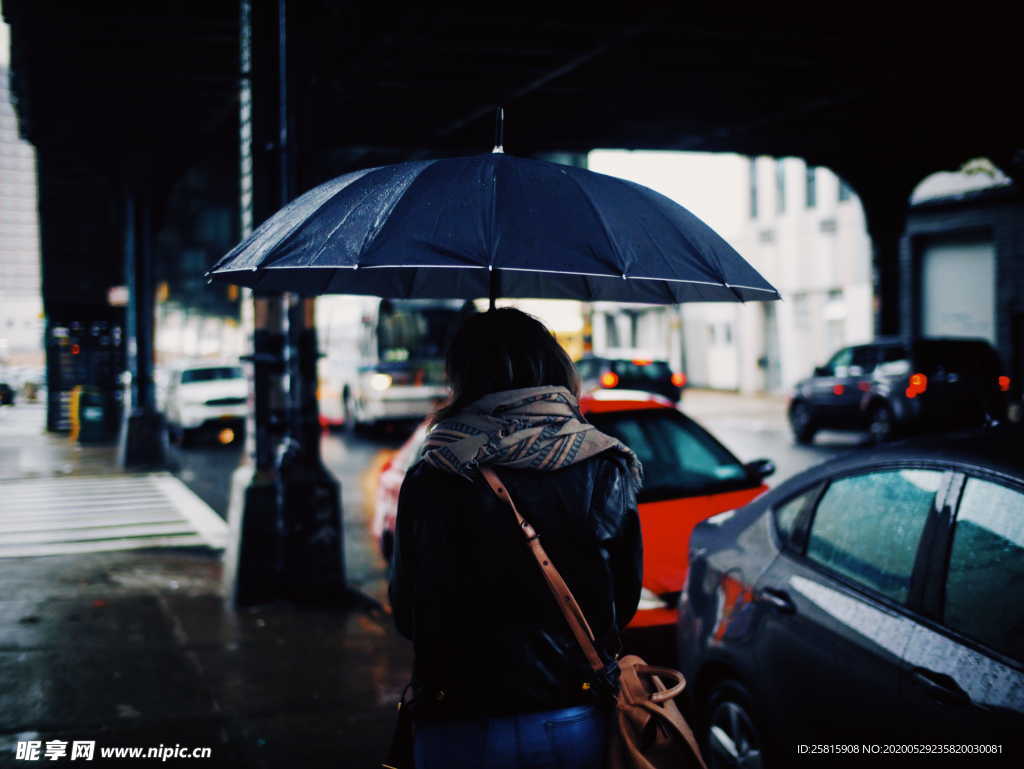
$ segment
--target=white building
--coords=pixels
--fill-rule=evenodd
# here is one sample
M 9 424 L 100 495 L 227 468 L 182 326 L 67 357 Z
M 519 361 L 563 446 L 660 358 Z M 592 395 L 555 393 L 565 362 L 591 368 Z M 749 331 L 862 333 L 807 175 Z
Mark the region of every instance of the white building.
M 873 303 L 870 237 L 867 233 L 863 211 L 852 190 L 828 169 L 809 166 L 799 159 L 752 158 L 747 160 L 746 221 L 731 241 L 738 251 L 781 292 L 782 302 L 725 305 L 712 309 L 697 306 L 684 308 L 684 318 L 695 322 L 687 325 L 686 345 L 695 352 L 702 341 L 709 348 L 707 385 L 745 391 L 785 392 L 843 345 L 869 341 L 873 336 Z M 717 325 L 717 330 L 700 330 L 701 320 Z
M 42 345 L 42 310 L 36 185 L 35 152 L 30 144 L 20 139 L 15 115 L 8 88 L 8 71 L 0 60 L 0 277 L 0 365 L 41 367 L 43 362 Z
M 749 392 L 786 390 L 842 345 L 870 340 L 873 334 L 871 246 L 860 204 L 851 190 L 827 169 L 809 167 L 800 159 L 747 158 L 732 154 L 599 151 L 590 154 L 590 169 L 632 179 L 675 199 L 714 228 L 779 290 L 784 300 L 770 303 L 691 303 L 683 305 L 675 321 L 675 311 L 664 308 L 595 305 L 593 326 L 595 351 L 610 338 L 601 328 L 616 329 L 618 341 L 648 355 L 651 349 L 664 349 L 673 369 L 685 371 L 692 385 Z

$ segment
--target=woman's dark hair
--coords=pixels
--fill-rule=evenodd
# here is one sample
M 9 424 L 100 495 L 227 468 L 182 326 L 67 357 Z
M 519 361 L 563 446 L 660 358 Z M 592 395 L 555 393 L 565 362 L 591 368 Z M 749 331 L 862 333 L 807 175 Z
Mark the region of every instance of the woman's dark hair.
M 459 411 L 471 403 L 491 393 L 514 389 L 542 386 L 563 386 L 578 398 L 580 383 L 576 369 L 569 357 L 550 332 L 538 319 L 515 308 L 503 308 L 468 316 L 455 334 L 447 351 L 446 370 L 452 390 L 451 400 L 437 411 L 433 419 L 434 424 Z

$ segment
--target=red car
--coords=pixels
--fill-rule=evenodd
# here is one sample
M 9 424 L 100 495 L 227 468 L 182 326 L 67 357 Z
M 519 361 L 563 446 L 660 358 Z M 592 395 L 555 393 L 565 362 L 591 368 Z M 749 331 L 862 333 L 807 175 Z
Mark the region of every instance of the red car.
M 638 500 L 644 550 L 644 585 L 639 610 L 629 626 L 640 627 L 676 623 L 676 605 L 688 566 L 687 556 L 690 533 L 698 523 L 715 514 L 740 507 L 767 489 L 762 480 L 774 471 L 774 465 L 766 459 L 743 464 L 717 440 L 665 398 L 647 392 L 598 390 L 580 398 L 581 411 L 598 429 L 621 440 L 635 452 L 644 466 L 645 481 Z M 414 462 L 427 432 L 425 422 L 382 468 L 378 486 L 373 532 L 379 538 L 384 556 L 390 558 L 399 492 L 406 470 Z

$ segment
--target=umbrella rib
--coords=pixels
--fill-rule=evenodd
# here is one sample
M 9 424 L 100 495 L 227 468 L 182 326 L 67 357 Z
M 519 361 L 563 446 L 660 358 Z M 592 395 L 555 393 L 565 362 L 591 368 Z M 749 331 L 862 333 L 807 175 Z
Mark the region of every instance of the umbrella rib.
M 407 268 L 420 269 L 424 268 L 439 269 L 487 269 L 486 265 L 444 265 L 422 264 L 411 264 L 407 265 L 376 265 L 364 266 L 360 269 L 379 269 L 402 268 Z
M 622 275 L 592 273 L 564 270 L 555 270 L 535 268 L 507 267 L 499 267 L 497 270 L 508 271 L 532 272 L 565 275 L 574 275 L 594 277 L 611 278 L 618 280 L 622 279 Z
M 264 261 L 299 229 L 312 216 L 318 212 L 338 194 L 378 168 L 370 168 L 360 171 L 355 171 L 332 180 L 319 187 L 315 187 L 292 200 L 276 213 L 261 224 L 237 247 L 222 258 L 219 263 L 238 256 L 275 226 L 279 215 L 286 211 L 294 212 L 305 202 L 315 200 L 317 192 L 323 187 L 333 187 L 321 203 L 309 213 L 288 225 L 272 245 L 265 246 L 263 258 Z M 228 270 L 219 270 L 215 264 L 210 272 L 225 272 Z M 257 269 L 266 269 L 264 264 L 256 264 Z
M 409 268 L 417 269 L 424 268 L 449 269 L 486 269 L 486 265 L 451 265 L 417 264 L 375 265 L 353 265 L 349 266 L 331 265 L 311 265 L 274 265 L 263 268 L 267 270 L 276 269 L 293 269 L 302 270 L 311 269 L 366 270 L 376 269 Z
M 776 296 L 780 296 L 778 291 L 774 289 L 768 289 L 750 286 L 739 284 L 727 284 L 726 285 L 731 288 L 740 288 L 749 290 L 758 291 L 775 294 Z
M 618 261 L 622 271 L 619 277 L 625 275 L 626 266 L 624 263 L 622 252 L 618 244 L 613 237 L 610 229 L 607 223 L 592 199 L 583 186 L 573 175 L 566 171 L 565 176 L 572 181 L 600 224 L 613 253 L 613 255 Z
M 650 208 L 684 239 L 694 253 L 708 261 L 713 260 L 721 278 L 720 282 L 708 284 L 730 288 L 726 281 L 721 262 L 717 254 L 713 250 L 709 252 L 702 248 L 691 238 L 689 233 L 683 228 L 678 226 L 675 222 L 656 206 Z M 622 180 L 627 188 L 640 197 L 645 197 L 640 190 L 647 190 L 674 203 L 671 199 L 655 191 L 633 182 Z M 711 228 L 707 227 L 710 232 L 728 245 L 726 241 Z M 689 214 L 706 226 L 702 221 L 691 212 L 683 207 Z M 742 299 L 737 294 L 737 298 Z
M 334 236 L 348 221 L 356 211 L 374 192 L 373 187 L 365 192 L 356 205 L 352 206 L 348 210 L 333 227 L 327 235 L 317 252 L 311 257 L 310 262 L 307 266 L 315 266 L 314 263 L 326 250 L 331 240 Z M 359 256 L 365 247 L 366 243 L 365 240 L 353 257 L 358 264 Z M 329 265 L 336 268 L 339 265 Z
M 739 284 L 733 284 L 726 282 L 722 283 L 710 281 L 700 281 L 683 279 L 642 276 L 628 276 L 628 279 L 635 280 L 650 280 L 683 283 L 690 283 L 730 288 L 740 288 L 769 293 L 778 294 L 777 290 L 750 286 Z

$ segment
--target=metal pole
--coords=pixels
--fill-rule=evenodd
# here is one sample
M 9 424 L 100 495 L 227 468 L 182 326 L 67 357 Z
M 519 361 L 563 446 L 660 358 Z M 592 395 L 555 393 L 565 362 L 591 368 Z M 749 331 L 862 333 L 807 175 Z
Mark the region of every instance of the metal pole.
M 317 345 L 312 302 L 290 293 L 284 303 L 280 295 L 255 293 L 254 300 L 253 410 L 255 423 L 254 474 L 236 476 L 229 519 L 231 531 L 226 571 L 227 591 L 237 605 L 261 603 L 284 597 L 298 602 L 349 603 L 344 568 L 340 488 L 321 463 L 319 448 L 320 433 L 316 395 Z M 291 145 L 286 0 L 280 0 L 274 5 L 241 0 L 242 49 L 243 193 L 244 202 L 247 147 L 251 152 L 251 197 L 255 220 L 259 222 L 289 202 L 294 193 L 295 153 Z M 272 50 L 253 48 L 254 38 L 275 40 Z M 282 388 L 282 374 L 287 374 L 288 392 Z M 251 130 L 246 134 L 245 117 L 251 117 Z
M 284 421 L 285 400 L 282 385 L 284 334 L 282 295 L 254 290 L 251 307 L 244 317 L 251 320 L 252 354 L 244 358 L 249 364 L 251 410 L 247 419 L 246 459 L 233 476 L 229 512 L 230 538 L 225 560 L 225 590 L 234 605 L 251 605 L 275 600 L 281 594 L 282 546 L 282 523 L 278 503 L 276 455 Z M 281 206 L 280 157 L 280 107 L 275 104 L 281 93 L 277 82 L 281 70 L 273 58 L 277 50 L 254 46 L 254 38 L 265 38 L 254 33 L 277 27 L 281 9 L 268 13 L 267 3 L 240 0 L 240 132 L 241 234 L 243 238 Z M 271 38 L 280 43 L 278 33 Z
M 167 436 L 162 416 L 156 409 L 153 368 L 154 307 L 153 272 L 151 241 L 150 202 L 144 191 L 147 187 L 138 177 L 139 169 L 134 166 L 122 177 L 123 203 L 123 237 L 125 277 L 129 292 L 129 303 L 127 315 L 127 361 L 130 375 L 129 398 L 123 421 L 118 450 L 118 463 L 124 468 L 164 467 L 167 463 Z

